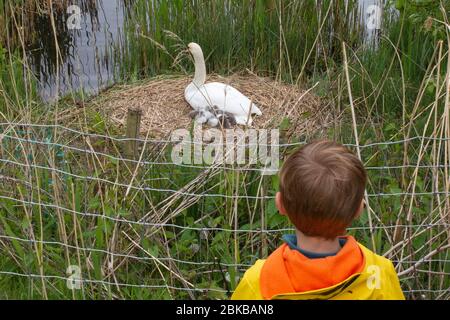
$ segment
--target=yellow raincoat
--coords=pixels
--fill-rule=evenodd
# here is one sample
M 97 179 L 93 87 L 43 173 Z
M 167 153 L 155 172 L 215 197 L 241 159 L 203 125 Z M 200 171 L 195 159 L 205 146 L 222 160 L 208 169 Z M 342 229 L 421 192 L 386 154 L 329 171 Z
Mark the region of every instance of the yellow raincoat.
M 293 255 L 285 243 L 266 260 L 258 260 L 251 268 L 247 270 L 232 296 L 231 300 L 249 300 L 282 299 L 299 300 L 310 299 L 351 300 L 355 299 L 368 300 L 405 300 L 404 296 L 400 286 L 398 277 L 391 261 L 374 253 L 362 245 L 356 242 L 352 237 L 347 237 L 354 242 L 354 246 L 361 254 L 361 261 L 358 268 L 349 271 L 351 272 L 344 280 L 328 286 L 317 289 L 298 292 L 298 287 L 294 282 L 305 282 L 301 279 L 292 280 L 296 275 L 285 266 L 286 259 Z M 339 267 L 327 265 L 328 271 L 324 276 L 324 280 L 336 278 L 334 273 L 339 273 Z M 266 263 L 271 260 L 279 260 L 272 264 L 271 273 L 265 272 L 265 280 L 261 275 Z M 300 263 L 309 262 L 300 253 L 295 253 L 295 258 L 300 260 Z M 344 260 L 349 257 L 343 253 Z M 340 265 L 344 261 L 341 256 Z M 280 286 L 280 282 L 286 282 L 285 284 Z M 279 258 L 270 258 L 277 255 Z

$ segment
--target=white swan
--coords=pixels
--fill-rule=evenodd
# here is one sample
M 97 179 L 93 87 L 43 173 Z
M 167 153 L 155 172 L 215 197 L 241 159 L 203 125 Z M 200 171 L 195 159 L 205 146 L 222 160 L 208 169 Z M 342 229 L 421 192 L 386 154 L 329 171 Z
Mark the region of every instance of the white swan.
M 189 43 L 188 48 L 194 59 L 195 63 L 195 75 L 193 81 L 185 88 L 185 98 L 194 110 L 202 112 L 205 108 L 209 110 L 216 108 L 222 111 L 233 115 L 237 124 L 242 125 L 251 126 L 253 113 L 259 116 L 263 114 L 257 105 L 256 105 L 248 98 L 236 89 L 229 85 L 217 82 L 205 83 L 206 79 L 206 69 L 203 52 L 200 46 L 195 43 Z M 217 122 L 213 119 L 212 123 Z

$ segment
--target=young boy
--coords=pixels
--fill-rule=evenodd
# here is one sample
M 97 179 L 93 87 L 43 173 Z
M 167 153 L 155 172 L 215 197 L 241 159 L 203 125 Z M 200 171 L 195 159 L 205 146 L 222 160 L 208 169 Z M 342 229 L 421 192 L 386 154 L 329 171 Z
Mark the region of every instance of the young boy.
M 404 299 L 397 275 L 391 262 L 387 259 L 377 255 L 357 242 L 352 236 L 344 236 L 347 227 L 360 216 L 364 208 L 364 195 L 367 177 L 363 164 L 355 155 L 342 145 L 328 141 L 317 141 L 309 144 L 292 154 L 286 161 L 281 170 L 280 177 L 280 191 L 276 196 L 276 205 L 281 214 L 287 216 L 295 227 L 295 235 L 287 235 L 283 237 L 284 243 L 265 260 L 259 260 L 247 271 L 233 294 L 232 299 L 240 300 L 261 299 Z

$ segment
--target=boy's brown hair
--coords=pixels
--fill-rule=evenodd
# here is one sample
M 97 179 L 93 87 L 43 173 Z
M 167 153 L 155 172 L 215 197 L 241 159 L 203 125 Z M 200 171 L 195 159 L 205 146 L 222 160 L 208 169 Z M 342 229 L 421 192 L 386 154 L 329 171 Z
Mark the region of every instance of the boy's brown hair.
M 364 194 L 367 179 L 367 175 L 364 167 L 360 160 L 348 149 L 342 145 L 335 142 L 322 140 L 310 143 L 290 155 L 282 167 L 280 175 L 280 186 L 281 200 L 290 220 L 300 232 L 308 236 L 331 239 L 344 234 L 346 229 L 351 223 L 359 211 Z

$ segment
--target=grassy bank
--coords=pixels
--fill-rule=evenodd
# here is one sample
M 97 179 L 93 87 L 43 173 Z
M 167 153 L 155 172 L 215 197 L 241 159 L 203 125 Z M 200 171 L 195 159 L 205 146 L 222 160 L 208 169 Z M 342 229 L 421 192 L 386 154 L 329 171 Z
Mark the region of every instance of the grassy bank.
M 170 163 L 171 144 L 148 142 L 143 146 L 142 165 L 123 158 L 121 130 L 113 126 L 95 100 L 68 97 L 54 104 L 42 104 L 34 93 L 34 85 L 21 50 L 0 50 L 0 105 L 2 126 L 0 132 L 0 297 L 38 299 L 224 298 L 229 297 L 244 269 L 279 245 L 281 235 L 291 228 L 276 211 L 273 197 L 278 188 L 277 176 L 262 176 L 257 168 L 176 166 Z M 132 80 L 165 72 L 190 71 L 190 61 L 175 62 L 182 42 L 199 41 L 208 53 L 208 69 L 224 74 L 246 69 L 305 87 L 316 85 L 313 92 L 322 97 L 335 115 L 332 129 L 322 134 L 358 149 L 369 173 L 368 210 L 348 231 L 368 247 L 391 258 L 397 267 L 406 297 L 448 299 L 450 282 L 449 246 L 450 132 L 449 99 L 449 34 L 441 22 L 448 21 L 445 12 L 437 8 L 401 7 L 399 20 L 386 20 L 375 50 L 365 47 L 360 37 L 361 31 L 339 2 L 323 1 L 320 9 L 305 1 L 247 1 L 240 6 L 231 1 L 192 2 L 192 8 L 183 10 L 183 1 L 159 1 L 150 9 L 148 1 L 137 0 L 128 13 L 127 51 L 122 62 L 124 79 Z M 85 282 L 80 289 L 69 290 L 66 278 L 76 279 L 78 268 Z M 298 143 L 311 139 L 313 135 L 293 138 L 282 142 Z M 281 152 L 283 156 L 297 146 L 283 146 Z M 346 42 L 346 60 L 342 48 L 342 41 Z M 18 123 L 34 123 L 38 126 L 26 126 Z M 146 12 L 153 12 L 149 21 Z M 435 20 L 426 20 L 431 13 Z M 357 3 L 350 1 L 350 9 Z

